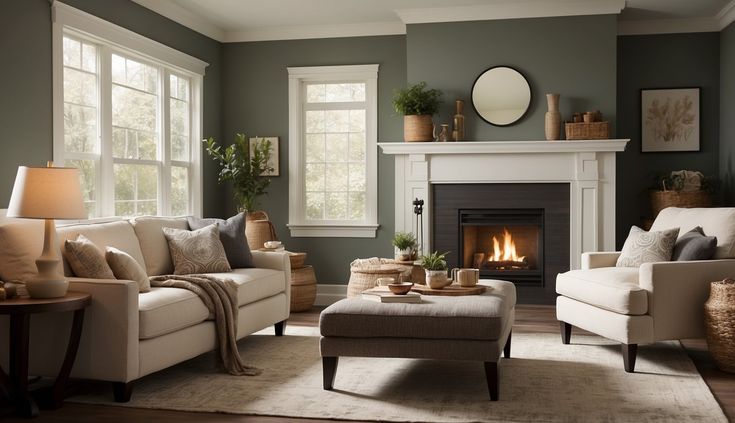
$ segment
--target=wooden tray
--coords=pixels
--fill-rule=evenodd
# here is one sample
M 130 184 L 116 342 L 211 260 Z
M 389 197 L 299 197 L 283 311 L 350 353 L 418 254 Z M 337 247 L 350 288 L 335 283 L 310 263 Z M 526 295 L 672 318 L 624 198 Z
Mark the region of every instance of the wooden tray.
M 440 289 L 433 289 L 423 285 L 415 285 L 412 287 L 412 291 L 417 292 L 423 295 L 446 296 L 457 296 L 478 295 L 484 293 L 487 289 L 487 287 L 483 285 L 477 285 L 473 287 L 462 287 L 458 284 L 453 284 Z

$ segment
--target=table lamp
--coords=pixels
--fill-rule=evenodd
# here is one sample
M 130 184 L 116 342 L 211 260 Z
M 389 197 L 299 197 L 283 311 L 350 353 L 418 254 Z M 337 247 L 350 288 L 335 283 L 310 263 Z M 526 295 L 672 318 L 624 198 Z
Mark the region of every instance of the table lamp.
M 56 232 L 54 219 L 79 219 L 88 217 L 84 207 L 79 178 L 79 171 L 75 168 L 54 167 L 51 161 L 46 167 L 33 167 L 19 166 L 7 212 L 8 217 L 39 219 L 45 219 L 44 240 L 42 255 L 36 260 L 38 275 L 25 283 L 27 290 L 31 298 L 54 298 L 66 296 L 68 284 L 60 270 L 56 241 Z

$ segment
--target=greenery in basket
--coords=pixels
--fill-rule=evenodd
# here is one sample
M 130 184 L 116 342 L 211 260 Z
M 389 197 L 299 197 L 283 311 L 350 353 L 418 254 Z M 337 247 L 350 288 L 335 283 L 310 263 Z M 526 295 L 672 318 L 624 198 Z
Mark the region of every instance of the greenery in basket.
M 438 112 L 439 106 L 442 102 L 441 98 L 442 92 L 436 89 L 426 89 L 427 84 L 423 81 L 403 89 L 398 89 L 394 91 L 393 106 L 396 112 L 402 115 L 432 115 Z
M 412 233 L 408 232 L 397 232 L 394 236 L 392 243 L 397 249 L 402 250 L 415 249 L 417 246 L 417 242 L 416 238 Z
M 421 256 L 419 259 L 420 265 L 426 270 L 447 270 L 448 268 L 447 263 L 445 258 L 449 251 L 441 254 L 436 251 L 428 255 Z
M 684 178 L 679 175 L 674 175 L 670 172 L 666 173 L 660 173 L 655 175 L 653 184 L 652 184 L 651 189 L 657 191 L 679 191 L 683 189 L 685 182 Z M 720 180 L 718 176 L 712 175 L 706 175 L 702 178 L 701 185 L 701 190 L 711 194 L 716 193 L 720 185 Z
M 268 164 L 271 148 L 270 140 L 255 144 L 252 154 L 245 134 L 237 133 L 234 143 L 224 148 L 211 137 L 204 140 L 206 151 L 221 168 L 218 175 L 218 182 L 231 182 L 234 190 L 235 199 L 240 209 L 255 211 L 258 197 L 267 193 L 267 189 L 270 183 L 270 178 L 261 175 L 273 170 Z

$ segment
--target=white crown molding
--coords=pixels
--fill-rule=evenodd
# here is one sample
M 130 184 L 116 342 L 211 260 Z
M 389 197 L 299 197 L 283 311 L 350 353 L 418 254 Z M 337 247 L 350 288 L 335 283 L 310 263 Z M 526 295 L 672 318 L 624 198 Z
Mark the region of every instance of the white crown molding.
M 704 18 L 672 19 L 618 21 L 618 35 L 639 35 L 658 34 L 681 33 L 708 32 L 718 32 L 721 28 L 718 19 L 710 17 Z
M 719 22 L 719 26 L 720 30 L 724 29 L 733 22 L 735 21 L 735 0 L 731 0 L 728 4 L 724 6 L 716 16 Z
M 395 11 L 404 23 L 409 24 L 489 20 L 546 17 L 611 14 L 619 14 L 625 6 L 625 0 L 563 0 L 559 1 L 537 0 L 526 0 L 506 3 L 464 6 L 429 8 L 399 9 Z
M 373 22 L 373 23 L 317 25 L 310 25 L 275 27 L 256 28 L 242 31 L 230 31 L 225 34 L 224 42 L 240 42 L 286 40 L 328 38 L 391 35 L 401 35 L 406 33 L 406 26 L 401 22 Z
M 156 0 L 132 0 L 136 3 L 201 34 L 220 42 L 224 42 L 226 37 L 225 31 L 207 20 L 183 8 L 172 2 Z

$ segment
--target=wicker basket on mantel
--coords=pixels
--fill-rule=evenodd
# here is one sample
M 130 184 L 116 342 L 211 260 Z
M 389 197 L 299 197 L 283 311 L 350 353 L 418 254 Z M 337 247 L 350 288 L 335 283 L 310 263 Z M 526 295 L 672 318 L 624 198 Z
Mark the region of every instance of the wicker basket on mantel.
M 708 348 L 718 368 L 724 371 L 735 373 L 735 280 L 726 279 L 721 281 L 712 282 L 710 286 L 710 295 L 704 307 L 705 325 Z

